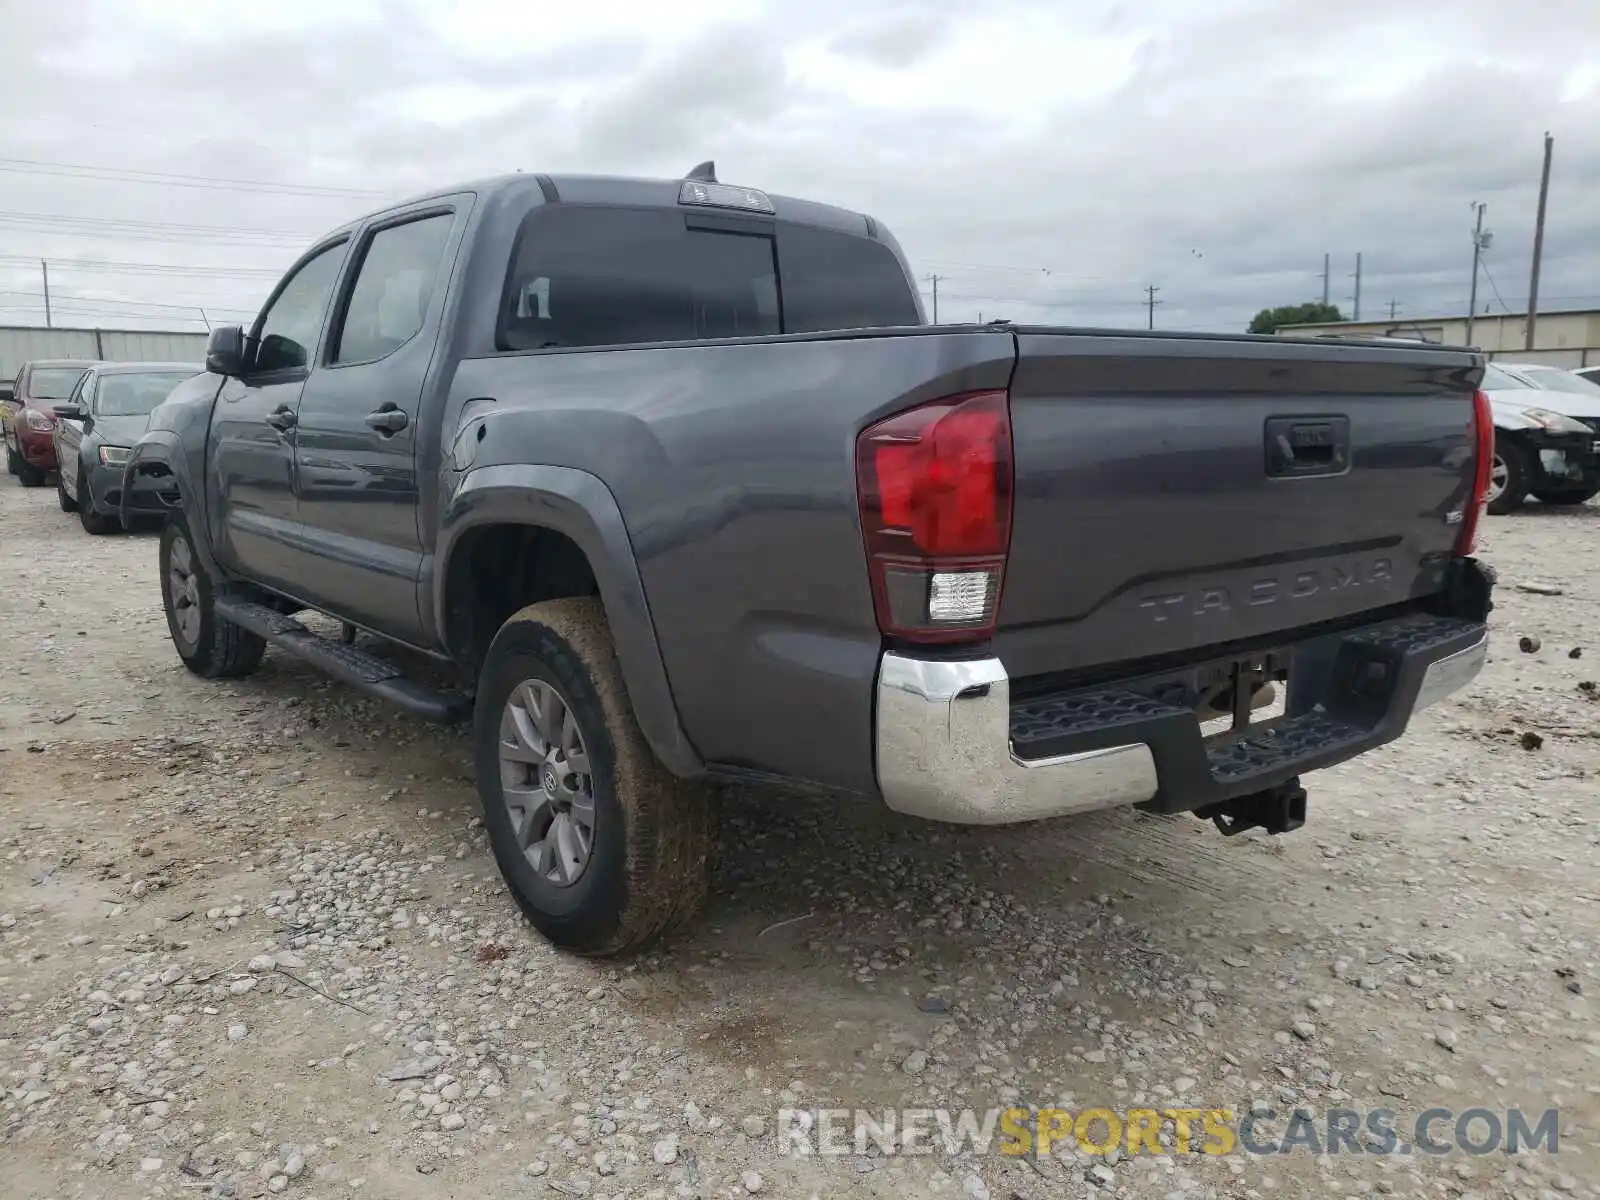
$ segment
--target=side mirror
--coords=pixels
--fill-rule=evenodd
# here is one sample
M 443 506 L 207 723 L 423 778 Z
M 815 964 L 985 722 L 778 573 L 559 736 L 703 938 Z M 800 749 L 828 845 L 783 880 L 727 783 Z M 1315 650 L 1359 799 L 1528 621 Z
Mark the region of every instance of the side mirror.
M 83 421 L 87 415 L 86 410 L 79 404 L 58 404 L 53 406 L 54 415 L 58 418 L 77 421 Z
M 245 370 L 244 334 L 240 326 L 221 326 L 214 329 L 209 337 L 205 361 L 205 367 L 208 372 L 224 376 L 240 376 Z

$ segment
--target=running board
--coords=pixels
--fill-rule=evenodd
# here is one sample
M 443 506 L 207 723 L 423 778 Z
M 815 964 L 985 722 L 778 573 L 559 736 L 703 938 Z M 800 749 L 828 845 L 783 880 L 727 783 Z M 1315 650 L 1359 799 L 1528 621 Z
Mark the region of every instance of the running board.
M 270 645 L 311 663 L 326 674 L 366 692 L 420 718 L 443 723 L 459 720 L 471 713 L 471 698 L 458 692 L 431 687 L 407 678 L 400 668 L 388 660 L 357 647 L 319 636 L 294 618 L 263 604 L 234 597 L 218 596 L 214 605 L 216 615 L 263 637 Z

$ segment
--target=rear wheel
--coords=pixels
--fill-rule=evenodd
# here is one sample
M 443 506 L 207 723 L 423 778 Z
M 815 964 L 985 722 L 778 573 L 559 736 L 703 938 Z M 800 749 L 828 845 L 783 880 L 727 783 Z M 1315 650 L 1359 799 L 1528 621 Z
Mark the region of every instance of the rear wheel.
M 1528 496 L 1531 474 L 1526 452 L 1514 442 L 1496 438 L 1491 466 L 1490 484 L 1487 496 L 1487 512 L 1496 515 L 1506 515 L 1520 508 Z
M 1532 495 L 1543 504 L 1555 506 L 1567 506 L 1582 505 L 1600 493 L 1600 487 L 1582 487 L 1574 489 L 1547 489 L 1533 491 Z
M 260 666 L 266 644 L 263 638 L 217 616 L 214 605 L 215 585 L 193 545 L 191 535 L 181 514 L 169 518 L 161 534 L 158 558 L 164 607 L 172 640 L 181 660 L 195 674 L 209 678 L 238 678 L 252 673 Z
M 601 604 L 589 598 L 548 601 L 522 609 L 503 625 L 489 649 L 476 697 L 474 741 L 478 787 L 496 860 L 522 910 L 546 938 L 564 949 L 587 955 L 615 955 L 639 949 L 688 921 L 698 910 L 708 889 L 715 830 L 709 790 L 673 776 L 655 759 L 632 714 Z

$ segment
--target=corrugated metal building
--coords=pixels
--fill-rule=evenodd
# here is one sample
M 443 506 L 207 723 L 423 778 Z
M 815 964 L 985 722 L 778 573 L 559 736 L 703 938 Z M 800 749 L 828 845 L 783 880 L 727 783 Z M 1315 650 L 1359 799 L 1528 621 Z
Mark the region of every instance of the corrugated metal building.
M 1494 358 L 1572 368 L 1600 365 L 1600 310 L 1539 313 L 1536 328 L 1534 350 L 1525 350 L 1526 314 L 1498 314 L 1475 317 L 1471 342 Z M 1286 326 L 1277 331 L 1282 336 L 1329 334 L 1369 335 L 1417 338 L 1439 344 L 1460 346 L 1468 344 L 1465 316 L 1434 318 L 1401 318 L 1377 321 L 1345 322 Z
M 17 375 L 24 362 L 40 359 L 84 359 L 110 361 L 142 361 L 203 362 L 209 336 L 198 332 L 183 332 L 54 328 L 27 326 L 0 326 L 0 379 L 9 381 Z

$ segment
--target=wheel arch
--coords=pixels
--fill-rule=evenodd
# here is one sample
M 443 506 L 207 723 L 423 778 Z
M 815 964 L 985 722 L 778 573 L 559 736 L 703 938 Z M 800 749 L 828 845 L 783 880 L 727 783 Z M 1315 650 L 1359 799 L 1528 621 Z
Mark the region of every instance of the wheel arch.
M 125 528 L 131 528 L 128 504 L 134 481 L 145 476 L 170 477 L 178 494 L 179 504 L 187 520 L 190 542 L 206 569 L 215 578 L 223 578 L 212 553 L 208 526 L 203 514 L 203 495 L 198 481 L 193 478 L 189 456 L 178 432 L 164 429 L 147 432 L 134 446 L 128 462 L 124 467 L 118 516 Z
M 705 768 L 680 723 L 633 549 L 619 508 L 609 489 L 594 475 L 574 468 L 511 464 L 479 467 L 464 478 L 442 508 L 430 600 L 439 641 L 453 660 L 466 664 L 476 676 L 489 641 L 503 620 L 526 605 L 541 600 L 584 595 L 598 596 L 605 611 L 619 666 L 639 728 L 660 761 L 677 776 L 695 777 Z

